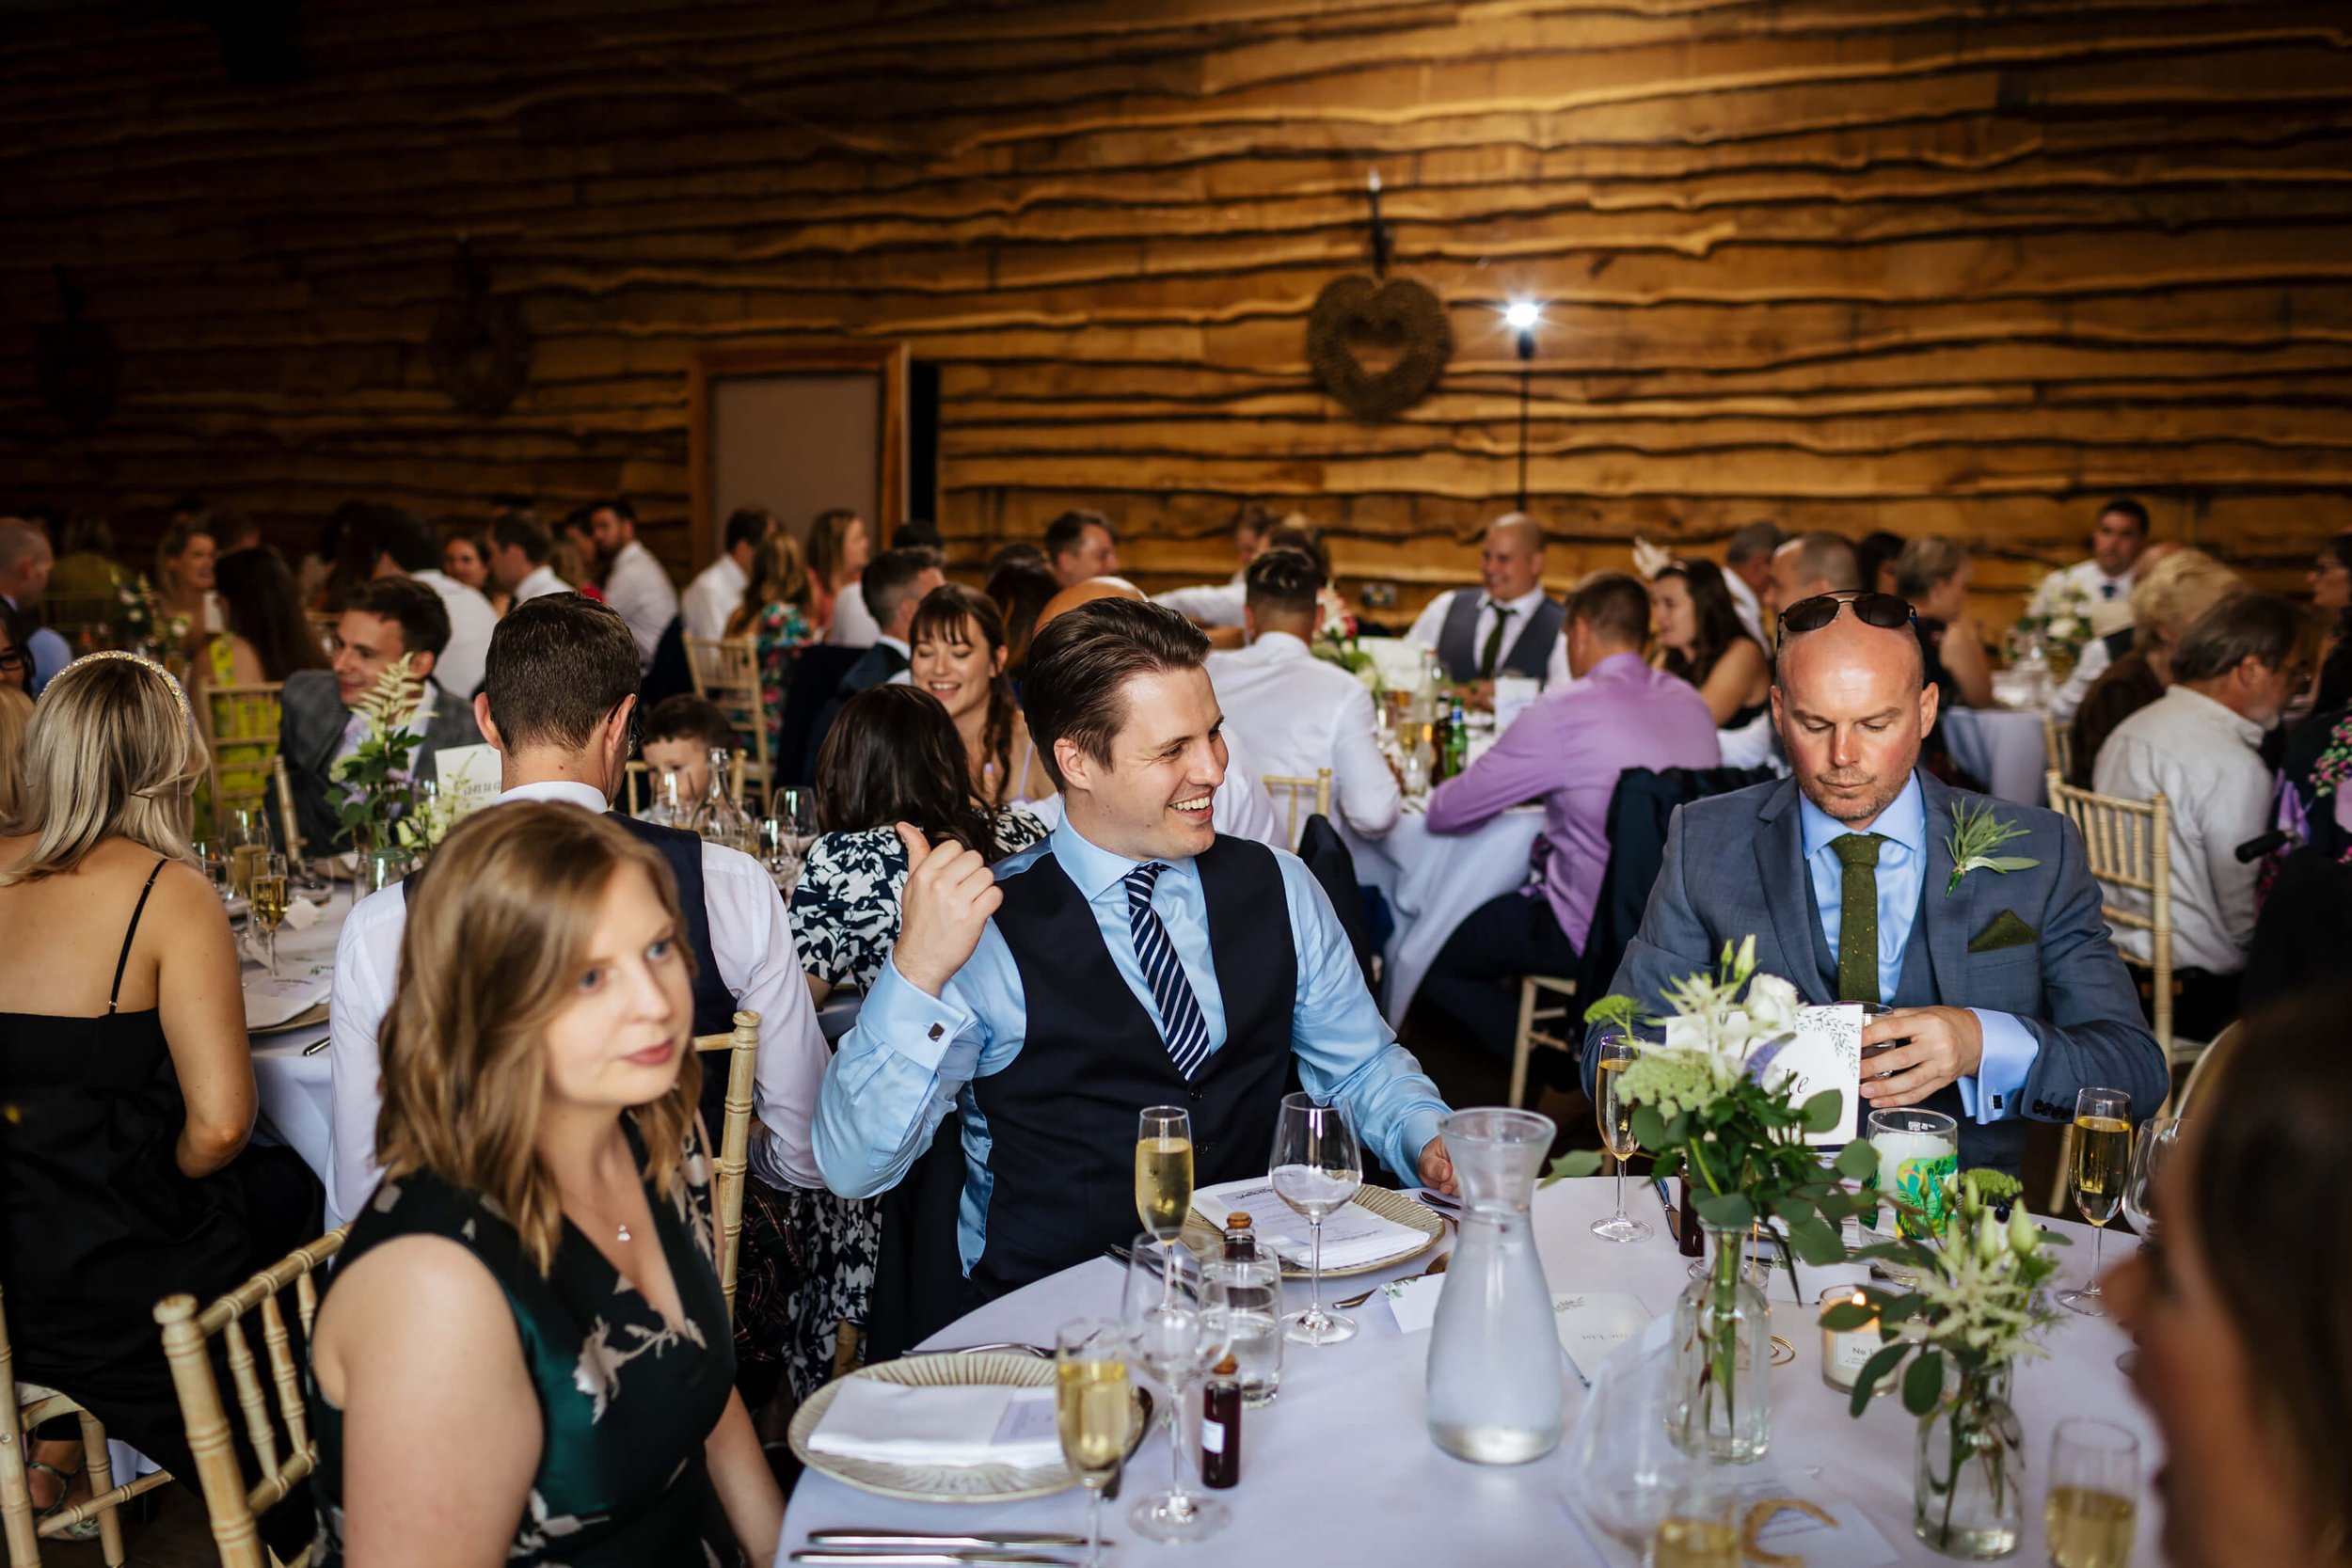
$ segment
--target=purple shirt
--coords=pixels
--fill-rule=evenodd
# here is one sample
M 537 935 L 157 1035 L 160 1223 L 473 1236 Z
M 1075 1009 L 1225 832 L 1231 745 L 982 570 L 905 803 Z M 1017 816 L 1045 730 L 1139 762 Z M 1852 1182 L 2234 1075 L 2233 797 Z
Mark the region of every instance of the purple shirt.
M 1609 855 L 1607 815 L 1619 775 L 1625 768 L 1712 768 L 1721 765 L 1718 735 L 1710 710 L 1695 688 L 1680 678 L 1648 667 L 1636 653 L 1609 656 L 1563 689 L 1543 694 L 1470 768 L 1432 791 L 1426 816 L 1432 832 L 1467 831 L 1522 800 L 1543 799 L 1549 852 L 1544 871 L 1544 890 L 1565 936 L 1581 952 L 1586 942 Z

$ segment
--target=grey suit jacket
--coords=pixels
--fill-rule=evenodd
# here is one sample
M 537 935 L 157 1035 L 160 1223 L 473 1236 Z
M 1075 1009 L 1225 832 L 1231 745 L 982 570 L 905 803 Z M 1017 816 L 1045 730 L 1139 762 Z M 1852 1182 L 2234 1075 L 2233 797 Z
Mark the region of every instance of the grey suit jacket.
M 1948 895 L 1953 803 L 1983 800 L 1921 774 L 1929 847 L 1920 913 L 1913 927 L 1895 1002 L 1898 1006 L 1952 1006 L 2015 1015 L 2036 1039 L 2037 1053 L 2022 1091 L 2010 1097 L 1997 1122 L 1981 1125 L 1963 1112 L 1957 1089 L 1947 1085 L 1925 1103 L 1960 1119 L 1962 1164 L 2019 1171 L 2027 1118 L 2070 1122 L 2078 1088 L 2107 1085 L 2128 1091 L 2137 1117 L 2153 1114 L 2169 1087 L 2167 1065 L 2142 1017 L 2136 987 L 2111 943 L 2077 831 L 2058 812 L 1992 801 L 1998 818 L 2027 830 L 2000 852 L 2038 859 L 2039 865 L 2008 873 L 1974 870 Z M 1836 972 L 1804 866 L 1797 785 L 1786 779 L 1685 804 L 1672 817 L 1661 872 L 1637 932 L 1610 987 L 1658 1012 L 1665 987 L 1691 973 L 1710 968 L 1724 943 L 1755 935 L 1758 969 L 1788 979 L 1809 1004 L 1836 1001 Z M 1971 952 L 2006 911 L 2037 933 L 2032 941 Z M 1586 1053 L 1585 1083 L 1592 1085 L 1592 1055 Z
M 348 850 L 351 842 L 335 811 L 342 795 L 328 773 L 352 713 L 342 702 L 337 682 L 330 672 L 308 671 L 294 673 L 284 682 L 281 693 L 280 751 L 287 766 L 298 827 L 311 854 Z M 414 761 L 421 775 L 429 778 L 434 757 L 442 748 L 474 745 L 482 740 L 469 700 L 456 698 L 434 685 L 434 712 Z

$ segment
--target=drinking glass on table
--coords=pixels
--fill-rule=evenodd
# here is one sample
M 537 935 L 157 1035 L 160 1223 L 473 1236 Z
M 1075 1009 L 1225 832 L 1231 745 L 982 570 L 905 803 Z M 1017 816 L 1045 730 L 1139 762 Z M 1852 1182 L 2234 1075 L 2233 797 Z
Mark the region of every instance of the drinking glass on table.
M 1149 1107 L 1139 1113 L 1135 1157 L 1135 1188 L 1136 1211 L 1143 1228 L 1158 1242 L 1172 1243 L 1181 1236 L 1191 1204 L 1194 1181 L 1194 1149 L 1188 1113 L 1180 1107 Z
M 1138 1501 L 1130 1513 L 1131 1524 L 1147 1538 L 1173 1544 L 1200 1540 L 1218 1532 L 1230 1520 L 1230 1513 L 1222 1504 L 1186 1490 L 1184 1460 L 1191 1448 L 1184 1435 L 1190 1388 L 1226 1354 L 1231 1314 L 1225 1289 L 1179 1242 L 1163 1243 L 1147 1234 L 1135 1239 L 1125 1289 L 1122 1318 L 1135 1360 L 1168 1387 L 1171 1449 L 1171 1489 Z
M 2140 1465 L 2137 1440 L 2127 1430 L 2105 1420 L 2071 1417 L 2057 1423 L 2051 1452 L 2050 1484 L 2043 1515 L 2049 1561 L 2057 1568 L 2128 1568 L 2135 1535 Z
M 257 808 L 238 807 L 223 812 L 220 834 L 228 848 L 230 885 L 235 895 L 251 898 L 250 884 L 256 863 L 266 858 L 271 849 L 264 814 Z
M 1615 1207 L 1613 1218 L 1591 1224 L 1593 1233 L 1613 1243 L 1632 1243 L 1647 1239 L 1652 1234 L 1650 1227 L 1627 1215 L 1623 1200 L 1624 1165 L 1639 1147 L 1632 1133 L 1632 1107 L 1618 1088 L 1624 1072 L 1631 1064 L 1639 1050 L 1634 1040 L 1623 1035 L 1604 1036 L 1594 1047 L 1596 1053 L 1595 1106 L 1600 1137 L 1615 1166 Z
M 1270 1165 L 1271 1183 L 1277 1196 L 1310 1221 L 1311 1235 L 1310 1307 L 1283 1319 L 1286 1338 L 1310 1345 L 1338 1343 L 1352 1338 L 1359 1329 L 1353 1319 L 1324 1309 L 1320 1294 L 1320 1234 L 1325 1218 L 1349 1201 L 1361 1185 L 1361 1156 L 1355 1137 L 1337 1107 L 1319 1105 L 1306 1092 L 1293 1092 L 1281 1101 Z
M 1067 1464 L 1089 1496 L 1088 1568 L 1100 1568 L 1102 1537 L 1101 1519 L 1104 1495 L 1118 1474 L 1125 1453 L 1132 1408 L 1126 1332 L 1120 1323 L 1104 1319 L 1082 1319 L 1063 1325 L 1056 1335 L 1057 1430 Z
M 2071 1186 L 2076 1210 L 2094 1228 L 2093 1264 L 2085 1286 L 2059 1293 L 2058 1302 L 2080 1314 L 2105 1317 L 2098 1275 L 2105 1226 L 2117 1214 L 2131 1167 L 2133 1136 L 2129 1094 L 2117 1088 L 2090 1087 L 2078 1091 L 2075 1110 Z
M 248 895 L 254 924 L 266 933 L 266 972 L 275 978 L 278 974 L 277 958 L 277 932 L 286 914 L 289 901 L 288 868 L 285 855 L 265 850 L 250 877 Z
M 230 899 L 229 847 L 225 839 L 215 837 L 192 842 L 192 848 L 216 895 L 226 909 Z

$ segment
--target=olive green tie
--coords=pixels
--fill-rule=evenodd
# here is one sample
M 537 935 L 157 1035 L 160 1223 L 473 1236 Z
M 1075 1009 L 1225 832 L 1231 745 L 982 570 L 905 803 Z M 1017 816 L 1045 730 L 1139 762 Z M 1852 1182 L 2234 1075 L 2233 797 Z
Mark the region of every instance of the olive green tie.
M 1875 870 L 1883 839 L 1875 834 L 1847 833 L 1830 842 L 1843 866 L 1840 930 L 1836 992 L 1840 1001 L 1880 1003 L 1878 908 Z
M 1478 678 L 1482 680 L 1493 679 L 1502 648 L 1507 622 L 1515 612 L 1512 609 L 1490 599 L 1489 604 L 1495 614 L 1495 623 L 1484 645 L 1478 667 Z

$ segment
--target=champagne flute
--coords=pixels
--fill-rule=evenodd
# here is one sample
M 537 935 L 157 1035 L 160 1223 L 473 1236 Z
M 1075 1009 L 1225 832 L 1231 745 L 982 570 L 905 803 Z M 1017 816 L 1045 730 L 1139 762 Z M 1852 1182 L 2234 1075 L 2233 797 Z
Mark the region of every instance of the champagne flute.
M 216 895 L 226 910 L 230 899 L 229 846 L 225 840 L 215 837 L 193 841 L 192 848 Z
M 1188 1113 L 1182 1108 L 1160 1106 L 1140 1111 L 1135 1157 L 1136 1204 L 1142 1227 L 1160 1243 L 1173 1243 L 1180 1237 L 1191 1205 L 1194 1182 L 1194 1148 Z
M 1224 1505 L 1186 1490 L 1184 1426 L 1191 1386 L 1226 1354 L 1231 1314 L 1225 1289 L 1180 1243 L 1163 1243 L 1146 1234 L 1133 1243 L 1121 1313 L 1135 1358 L 1170 1391 L 1171 1490 L 1140 1500 L 1130 1513 L 1131 1524 L 1149 1539 L 1172 1543 L 1197 1541 L 1216 1533 L 1231 1520 Z
M 1595 1106 L 1599 1133 L 1615 1167 L 1615 1212 L 1610 1220 L 1594 1222 L 1590 1228 L 1596 1234 L 1613 1243 L 1629 1243 L 1648 1239 L 1653 1232 L 1645 1223 L 1629 1217 L 1623 1203 L 1624 1166 L 1638 1148 L 1632 1132 L 1632 1108 L 1619 1088 L 1622 1076 L 1637 1055 L 1637 1045 L 1629 1036 L 1612 1035 L 1603 1037 L 1596 1045 Z
M 1088 1568 L 1100 1568 L 1103 1499 L 1123 1463 L 1132 1408 L 1125 1330 L 1120 1323 L 1105 1319 L 1081 1319 L 1061 1326 L 1056 1339 L 1057 1432 L 1067 1463 L 1089 1496 Z
M 2123 1211 L 2135 1232 L 2144 1239 L 2153 1238 L 2158 1225 L 2154 1205 L 2154 1189 L 2159 1173 L 2178 1139 L 2179 1118 L 2160 1116 L 2142 1125 L 2135 1134 L 2130 1169 L 2122 1200 Z
M 230 884 L 235 894 L 249 899 L 251 895 L 250 884 L 257 863 L 268 856 L 270 843 L 264 814 L 256 809 L 238 807 L 227 811 L 221 835 L 229 847 Z
M 2104 1228 L 2119 1211 L 2131 1163 L 2133 1134 L 2128 1093 L 2113 1088 L 2090 1087 L 2078 1091 L 2074 1128 L 2074 1144 L 2071 1185 L 2076 1209 L 2094 1228 L 2094 1255 L 2090 1277 L 2083 1288 L 2059 1293 L 2058 1301 L 2072 1310 L 2092 1317 L 2105 1317 L 2098 1276 Z
M 266 933 L 266 970 L 272 977 L 278 977 L 277 932 L 286 914 L 289 900 L 287 861 L 281 853 L 264 851 L 250 876 L 248 894 L 254 922 Z
M 2049 1489 L 2043 1513 L 2047 1552 L 2054 1568 L 2128 1568 L 2136 1530 L 2140 1468 L 2138 1443 L 2131 1433 L 2108 1421 L 2071 1417 L 2058 1422 L 2053 1442 Z
M 1295 1091 L 1282 1097 L 1271 1160 L 1271 1183 L 1278 1196 L 1309 1220 L 1311 1233 L 1311 1305 L 1284 1319 L 1284 1335 L 1291 1340 L 1311 1345 L 1337 1343 L 1352 1338 L 1359 1326 L 1350 1318 L 1323 1308 L 1320 1292 L 1320 1238 L 1323 1220 L 1351 1199 L 1361 1184 L 1361 1156 L 1355 1137 L 1336 1107 L 1318 1105 L 1309 1094 Z

